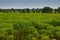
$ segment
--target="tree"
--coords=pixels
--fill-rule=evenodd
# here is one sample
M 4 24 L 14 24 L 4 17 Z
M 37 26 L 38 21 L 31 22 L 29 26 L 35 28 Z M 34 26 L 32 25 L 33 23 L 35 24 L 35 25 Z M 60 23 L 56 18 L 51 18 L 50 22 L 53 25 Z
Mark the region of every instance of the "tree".
M 33 9 L 35 8 L 31 9 L 31 13 L 35 13 L 35 9 Z
M 26 8 L 27 13 L 30 13 L 30 9 L 28 8 Z
M 15 9 L 13 8 L 11 8 L 11 12 L 15 12 Z
M 1 13 L 1 9 L 0 7 L 0 11 Z
M 53 9 L 49 7 L 44 7 L 42 10 L 43 13 L 52 13 L 53 11 Z
M 40 13 L 41 10 L 38 8 L 36 9 L 35 10 L 36 13 Z
M 58 13 L 60 13 L 60 7 L 58 7 Z
M 58 11 L 58 9 L 54 9 L 54 13 L 57 13 Z

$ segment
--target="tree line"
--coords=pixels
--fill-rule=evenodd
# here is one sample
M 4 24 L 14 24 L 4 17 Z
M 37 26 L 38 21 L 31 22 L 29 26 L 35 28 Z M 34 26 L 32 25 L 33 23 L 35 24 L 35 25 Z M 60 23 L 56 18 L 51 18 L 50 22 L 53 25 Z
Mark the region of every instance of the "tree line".
M 0 7 L 0 12 L 6 13 L 4 12 L 8 13 L 9 12 L 14 12 L 25 13 L 60 13 L 60 7 L 54 9 L 50 7 L 45 7 L 43 8 L 38 8 L 34 9 L 36 8 L 28 9 L 30 8 L 18 9 L 13 9 L 15 8 L 7 9 L 1 9 Z

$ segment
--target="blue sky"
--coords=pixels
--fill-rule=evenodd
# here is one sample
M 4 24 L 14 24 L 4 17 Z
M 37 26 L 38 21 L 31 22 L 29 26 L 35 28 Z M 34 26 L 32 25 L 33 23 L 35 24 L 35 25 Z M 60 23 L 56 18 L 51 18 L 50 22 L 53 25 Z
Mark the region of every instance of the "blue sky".
M 60 7 L 60 0 L 0 0 L 0 8 L 43 8 L 44 6 L 48 6 L 54 8 Z

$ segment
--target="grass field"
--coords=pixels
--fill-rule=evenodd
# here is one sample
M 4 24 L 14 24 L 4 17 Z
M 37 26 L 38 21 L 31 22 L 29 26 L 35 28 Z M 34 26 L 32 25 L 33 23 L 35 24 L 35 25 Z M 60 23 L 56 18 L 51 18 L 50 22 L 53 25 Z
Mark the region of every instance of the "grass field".
M 5 40 L 6 39 L 6 40 L 16 40 L 17 39 L 17 40 L 25 40 L 26 39 L 26 40 L 30 40 L 31 39 L 31 40 L 45 40 L 46 39 L 46 40 L 50 40 L 50 39 L 53 40 L 53 39 L 59 40 L 60 39 L 60 14 L 47 14 L 45 13 L 45 14 L 43 14 L 42 13 L 40 14 L 40 13 L 31 13 L 30 15 L 29 13 L 0 13 L 0 40 Z M 21 32 L 21 30 L 18 31 L 18 30 L 14 29 L 14 26 L 13 25 L 18 23 L 24 24 L 24 26 L 29 26 L 29 28 L 31 27 L 33 27 L 33 29 L 28 29 L 28 28 L 24 29 L 24 28 L 21 28 L 26 31 L 26 29 L 28 30 L 30 30 L 31 33 L 26 33 L 27 35 L 24 36 L 23 33 L 22 34 L 24 37 L 23 37 L 21 35 L 16 37 L 14 36 L 15 34 L 14 33 L 15 33 L 15 31 L 17 31 L 16 33 L 16 36 L 18 32 Z M 33 36 L 28 36 L 28 34 L 30 35 L 34 34 Z M 38 35 L 40 35 L 41 37 L 38 38 Z M 50 38 L 50 35 L 52 35 L 52 38 Z M 21 26 L 19 26 L 20 24 L 18 24 L 19 27 L 21 27 Z M 34 35 L 37 35 L 37 36 L 34 36 Z M 21 39 L 20 36 L 22 37 Z M 33 32 L 31 32 L 33 30 Z M 42 37 L 41 35 L 43 35 Z M 31 37 L 33 37 L 32 39 Z M 44 37 L 46 37 L 45 39 Z M 24 39 L 22 39 L 22 38 L 24 38 Z M 16 27 L 17 28 L 17 27 Z M 18 28 L 19 29 L 19 28 Z M 56 35 L 55 34 L 56 34 Z M 18 38 L 17 38 L 18 37 Z M 28 37 L 29 37 L 29 38 Z M 26 38 L 27 38 L 27 39 Z M 30 39 L 29 38 L 30 38 Z

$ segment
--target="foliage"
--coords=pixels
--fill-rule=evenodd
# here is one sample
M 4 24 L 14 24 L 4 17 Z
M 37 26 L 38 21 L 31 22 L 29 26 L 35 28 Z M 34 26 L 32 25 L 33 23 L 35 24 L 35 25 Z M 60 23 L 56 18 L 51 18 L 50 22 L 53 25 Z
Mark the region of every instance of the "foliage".
M 0 40 L 60 40 L 60 14 L 44 14 L 40 13 L 42 14 L 36 13 L 3 13 L 5 14 L 1 13 L 0 14 Z
M 41 8 L 36 8 L 28 9 L 30 8 L 18 9 L 10 8 L 12 9 L 1 9 L 0 7 L 0 12 L 7 13 L 60 13 L 60 7 L 57 8 L 59 9 L 54 9 L 50 7 L 45 7 Z

